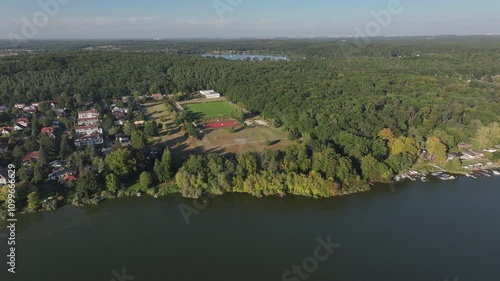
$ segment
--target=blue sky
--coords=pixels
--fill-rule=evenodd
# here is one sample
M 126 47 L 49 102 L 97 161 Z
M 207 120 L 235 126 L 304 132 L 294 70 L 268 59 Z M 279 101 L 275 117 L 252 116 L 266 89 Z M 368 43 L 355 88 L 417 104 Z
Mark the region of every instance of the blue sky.
M 432 0 L 401 0 L 398 5 L 396 0 L 230 0 L 92 0 L 0 0 L 3 6 L 0 10 L 0 38 L 7 38 L 9 33 L 29 36 L 35 38 L 174 38 L 212 37 L 329 36 L 348 36 L 363 32 L 372 27 L 372 33 L 379 36 L 390 35 L 482 34 L 500 34 L 500 1 L 496 0 Z M 58 1 L 58 10 L 48 17 L 48 21 L 35 24 L 36 31 L 32 32 L 25 26 L 34 22 L 33 17 L 45 11 L 39 3 L 54 3 Z M 374 28 L 374 14 L 382 10 L 387 11 L 392 2 L 401 7 L 397 13 L 391 13 L 391 20 Z

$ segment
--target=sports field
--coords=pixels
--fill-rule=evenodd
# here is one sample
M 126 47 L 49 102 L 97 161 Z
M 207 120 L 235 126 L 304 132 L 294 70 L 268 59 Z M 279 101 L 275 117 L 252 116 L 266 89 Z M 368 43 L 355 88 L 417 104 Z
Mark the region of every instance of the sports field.
M 230 113 L 236 108 L 226 102 L 212 102 L 210 103 L 202 103 L 184 104 L 183 106 L 188 109 L 192 111 L 195 115 L 197 119 L 210 119 L 220 117 L 228 117 L 232 114 Z

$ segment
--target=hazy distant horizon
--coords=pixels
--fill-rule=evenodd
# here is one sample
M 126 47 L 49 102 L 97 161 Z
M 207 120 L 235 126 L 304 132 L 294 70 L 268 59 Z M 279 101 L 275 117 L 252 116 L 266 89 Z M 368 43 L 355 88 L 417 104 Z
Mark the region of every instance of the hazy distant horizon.
M 152 41 L 185 40 L 183 41 L 196 40 L 289 40 L 312 39 L 310 40 L 319 39 L 352 39 L 360 37 L 348 36 L 318 36 L 314 37 L 302 36 L 304 37 L 297 36 L 293 37 L 281 36 L 271 36 L 267 37 L 263 36 L 247 36 L 249 37 L 241 36 L 239 37 L 167 37 L 163 38 L 159 37 L 142 37 L 104 38 L 106 37 L 98 38 L 45 38 L 38 38 L 30 39 L 30 41 L 93 41 L 91 40 L 100 41 L 123 41 L 127 40 Z M 420 35 L 402 35 L 380 36 L 372 37 L 372 39 L 407 38 L 423 38 L 430 37 L 434 38 L 445 37 L 499 37 L 500 34 L 424 34 Z M 0 38 L 0 41 L 8 41 L 8 38 Z
M 307 2 L 300 0 L 276 0 L 272 1 L 256 0 L 201 0 L 177 1 L 145 0 L 141 1 L 125 0 L 111 0 L 107 1 L 91 0 L 40 0 L 42 1 L 17 0 L 0 10 L 0 40 L 15 36 L 31 39 L 140 39 L 152 38 L 175 39 L 238 38 L 278 37 L 283 38 L 333 37 L 370 36 L 398 36 L 481 35 L 500 34 L 500 17 L 496 14 L 500 9 L 500 2 L 491 0 L 461 1 L 443 0 L 438 2 L 427 0 L 360 0 L 355 3 L 339 1 L 313 0 Z M 51 3 L 45 5 L 38 3 Z

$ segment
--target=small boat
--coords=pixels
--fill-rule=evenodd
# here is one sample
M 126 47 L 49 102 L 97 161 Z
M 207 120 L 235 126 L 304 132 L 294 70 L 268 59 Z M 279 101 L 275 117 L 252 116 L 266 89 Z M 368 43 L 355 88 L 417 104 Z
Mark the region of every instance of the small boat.
M 424 176 L 420 178 L 422 182 L 428 182 L 429 180 Z
M 495 170 L 492 170 L 493 174 L 497 176 L 500 175 L 500 172 Z
M 465 176 L 473 179 L 477 179 L 477 177 L 473 175 L 469 174 L 465 174 Z

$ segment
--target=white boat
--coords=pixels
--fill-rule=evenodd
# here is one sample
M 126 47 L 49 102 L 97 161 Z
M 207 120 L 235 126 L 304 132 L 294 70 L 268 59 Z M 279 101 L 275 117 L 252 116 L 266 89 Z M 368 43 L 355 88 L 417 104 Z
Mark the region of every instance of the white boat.
M 500 172 L 495 170 L 492 170 L 493 174 L 497 176 L 500 175 Z
M 477 179 L 478 178 L 473 175 L 469 174 L 465 174 L 465 176 L 466 176 L 473 179 Z

